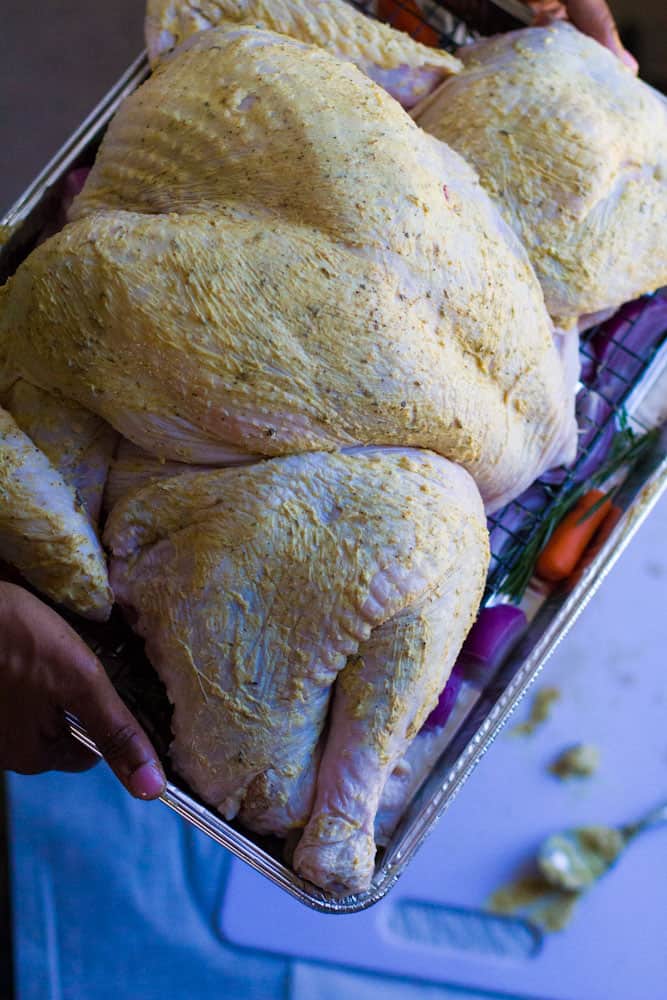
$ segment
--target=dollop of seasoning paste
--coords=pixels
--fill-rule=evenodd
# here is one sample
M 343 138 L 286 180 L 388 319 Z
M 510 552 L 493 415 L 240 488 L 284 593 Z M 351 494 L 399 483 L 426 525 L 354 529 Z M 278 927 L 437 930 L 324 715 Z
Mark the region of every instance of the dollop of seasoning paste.
M 560 779 L 565 779 L 573 777 L 590 777 L 598 770 L 600 762 L 600 753 L 598 747 L 592 744 L 578 743 L 564 750 L 553 762 L 549 767 L 549 771 Z
M 519 735 L 532 735 L 540 725 L 549 718 L 552 704 L 560 700 L 561 694 L 559 689 L 555 687 L 545 687 L 537 692 L 533 700 L 530 716 L 526 721 L 514 727 L 512 732 Z

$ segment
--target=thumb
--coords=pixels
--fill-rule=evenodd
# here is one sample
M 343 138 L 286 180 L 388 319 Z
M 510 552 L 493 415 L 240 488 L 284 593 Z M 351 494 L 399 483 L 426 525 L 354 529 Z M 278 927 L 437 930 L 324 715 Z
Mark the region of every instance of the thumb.
M 619 36 L 613 16 L 605 0 L 566 0 L 568 16 L 571 22 L 582 32 L 588 35 L 610 50 L 619 58 L 636 74 L 638 70 L 638 64 L 634 58 L 624 47 Z

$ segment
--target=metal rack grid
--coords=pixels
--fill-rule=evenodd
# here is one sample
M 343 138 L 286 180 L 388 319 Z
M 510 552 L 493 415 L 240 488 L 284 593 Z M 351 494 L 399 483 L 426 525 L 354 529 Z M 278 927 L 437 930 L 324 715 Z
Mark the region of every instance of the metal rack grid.
M 503 588 L 522 553 L 548 518 L 562 502 L 562 496 L 591 477 L 603 463 L 612 439 L 626 424 L 625 405 L 635 388 L 646 373 L 667 335 L 667 323 L 661 335 L 657 334 L 641 353 L 629 346 L 635 328 L 662 292 L 643 297 L 635 303 L 634 315 L 623 322 L 621 330 L 613 336 L 606 336 L 610 325 L 616 322 L 615 316 L 591 328 L 582 336 L 579 354 L 582 372 L 577 395 L 576 408 L 579 427 L 579 445 L 575 461 L 571 466 L 551 471 L 537 481 L 526 491 L 488 519 L 491 542 L 492 559 L 483 603 L 487 603 L 503 592 Z M 605 358 L 600 359 L 598 349 L 601 342 L 606 342 Z M 638 432 L 647 430 L 636 418 L 632 421 Z

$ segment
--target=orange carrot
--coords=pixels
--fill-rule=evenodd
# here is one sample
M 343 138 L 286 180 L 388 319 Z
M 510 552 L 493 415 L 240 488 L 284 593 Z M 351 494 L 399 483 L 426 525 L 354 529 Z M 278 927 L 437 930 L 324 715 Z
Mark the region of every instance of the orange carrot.
M 425 45 L 438 46 L 439 40 L 437 32 L 425 22 L 424 16 L 414 0 L 379 0 L 378 7 L 378 17 L 395 28 L 409 34 L 417 41 Z
M 592 538 L 611 510 L 612 504 L 610 499 L 602 500 L 606 496 L 600 489 L 592 489 L 581 498 L 555 529 L 550 539 L 538 558 L 535 569 L 537 575 L 543 580 L 556 581 L 566 579 L 572 573 Z M 589 510 L 598 505 L 595 510 L 589 514 Z
M 597 556 L 603 547 L 618 522 L 622 516 L 623 511 L 613 503 L 599 528 L 596 532 L 590 544 L 587 548 L 584 556 L 580 561 L 575 570 L 568 579 L 568 587 L 575 586 L 578 580 L 587 567 Z

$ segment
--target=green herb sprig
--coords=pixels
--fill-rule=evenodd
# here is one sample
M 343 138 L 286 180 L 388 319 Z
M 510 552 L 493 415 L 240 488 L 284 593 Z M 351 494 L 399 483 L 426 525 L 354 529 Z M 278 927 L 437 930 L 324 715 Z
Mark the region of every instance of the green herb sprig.
M 505 560 L 513 565 L 499 587 L 512 603 L 520 603 L 533 574 L 536 561 L 557 526 L 578 501 L 593 488 L 602 486 L 612 475 L 625 466 L 632 467 L 654 445 L 660 433 L 657 428 L 640 435 L 636 434 L 628 424 L 626 415 L 622 411 L 620 420 L 621 426 L 613 440 L 608 458 L 585 482 L 572 485 L 561 490 L 543 519 L 531 537 L 524 543 L 516 543 L 510 550 Z M 599 507 L 616 493 L 618 486 L 611 488 L 587 511 L 582 515 L 582 521 L 592 515 Z

